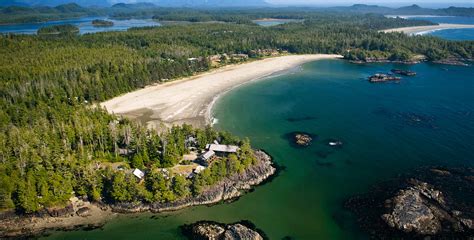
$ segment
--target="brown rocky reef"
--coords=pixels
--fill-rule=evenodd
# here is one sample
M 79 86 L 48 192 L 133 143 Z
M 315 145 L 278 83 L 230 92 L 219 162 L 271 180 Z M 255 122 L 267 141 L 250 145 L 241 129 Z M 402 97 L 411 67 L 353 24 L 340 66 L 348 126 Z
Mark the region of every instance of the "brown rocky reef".
M 294 147 L 308 147 L 316 137 L 316 136 L 309 133 L 301 132 L 293 132 L 285 134 L 285 138 L 290 141 L 290 144 Z
M 471 239 L 474 235 L 474 183 L 472 179 L 474 172 L 472 168 L 462 169 L 454 169 L 424 168 L 390 181 L 379 184 L 372 189 L 370 193 L 353 197 L 347 201 L 345 205 L 354 212 L 361 227 L 367 231 L 372 237 L 385 239 L 390 238 L 398 238 L 405 239 L 432 237 L 439 239 Z
M 196 240 L 238 240 L 242 239 L 251 240 L 262 240 L 267 238 L 263 232 L 255 227 L 251 222 L 247 221 L 242 221 L 235 223 L 229 224 L 225 224 L 209 221 L 201 221 L 193 224 L 181 226 L 182 233 L 189 239 Z

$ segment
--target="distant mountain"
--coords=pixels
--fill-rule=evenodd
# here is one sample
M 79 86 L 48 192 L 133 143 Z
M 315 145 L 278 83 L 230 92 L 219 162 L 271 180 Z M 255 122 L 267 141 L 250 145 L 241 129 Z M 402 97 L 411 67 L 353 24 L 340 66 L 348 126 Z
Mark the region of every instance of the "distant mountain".
M 344 12 L 361 13 L 371 13 L 389 15 L 440 15 L 445 16 L 449 15 L 456 16 L 474 16 L 474 8 L 451 7 L 442 9 L 435 9 L 423 8 L 415 4 L 414 5 L 397 8 L 392 8 L 375 5 L 356 4 L 348 7 L 333 7 L 327 8 L 327 10 L 334 11 Z
M 178 7 L 231 7 L 252 6 L 252 7 L 259 6 L 265 6 L 269 4 L 263 0 L 157 0 L 153 1 L 157 6 Z
M 38 7 L 33 7 L 11 6 L 3 8 L 2 8 L 0 12 L 4 14 L 16 15 L 27 14 L 59 14 L 82 13 L 87 13 L 91 11 L 89 10 L 91 9 L 82 7 L 77 4 L 73 3 L 59 5 L 55 7 L 42 6 Z
M 137 3 L 131 4 L 123 3 L 119 0 L 0 0 L 0 6 L 54 6 L 71 3 L 75 3 L 79 5 L 87 7 L 90 6 L 111 6 L 111 5 L 122 8 L 151 7 L 145 4 L 152 4 L 157 6 L 172 7 L 222 7 L 245 6 L 264 6 L 269 4 L 262 0 L 143 0 L 143 3 Z M 126 3 L 131 1 L 122 1 Z M 114 3 L 118 4 L 113 5 Z
M 54 8 L 63 13 L 84 12 L 88 11 L 87 10 L 86 8 L 82 7 L 79 5 L 75 3 L 69 3 L 67 4 L 59 5 L 55 7 Z
M 20 6 L 25 7 L 29 6 L 29 4 L 21 2 L 14 0 L 4 0 L 0 1 L 0 7 L 15 6 Z
M 14 1 L 18 4 L 23 4 L 27 6 L 49 6 L 53 7 L 59 5 L 67 4 L 72 3 L 78 4 L 78 5 L 87 7 L 92 6 L 110 6 L 108 0 L 0 0 L 0 2 L 5 1 Z M 6 4 L 3 5 L 7 6 Z
M 433 9 L 426 9 L 414 4 L 414 5 L 403 7 L 397 8 L 399 9 L 394 9 L 394 13 L 395 12 L 399 14 L 413 15 L 428 14 L 433 14 L 437 11 Z
M 132 4 L 120 3 L 115 4 L 110 8 L 115 9 L 127 9 L 129 10 L 138 9 L 153 8 L 158 7 L 154 4 L 152 3 L 148 3 L 142 2 L 144 3 L 136 3 Z

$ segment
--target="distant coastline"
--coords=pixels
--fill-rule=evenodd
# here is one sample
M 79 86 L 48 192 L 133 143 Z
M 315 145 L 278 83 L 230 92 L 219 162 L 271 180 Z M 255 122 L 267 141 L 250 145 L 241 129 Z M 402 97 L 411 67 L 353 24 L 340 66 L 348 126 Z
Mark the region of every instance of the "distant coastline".
M 394 32 L 402 32 L 409 35 L 422 35 L 430 32 L 449 29 L 463 29 L 474 28 L 474 24 L 443 24 L 445 23 L 437 25 L 421 26 L 410 27 L 396 28 L 391 29 L 381 30 L 381 32 L 389 33 Z

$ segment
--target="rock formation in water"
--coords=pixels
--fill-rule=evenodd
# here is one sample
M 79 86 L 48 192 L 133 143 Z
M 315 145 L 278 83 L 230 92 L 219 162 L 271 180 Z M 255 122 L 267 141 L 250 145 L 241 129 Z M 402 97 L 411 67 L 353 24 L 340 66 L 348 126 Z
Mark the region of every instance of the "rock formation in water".
M 182 226 L 181 229 L 183 233 L 188 239 L 209 240 L 238 240 L 242 239 L 249 240 L 264 240 L 264 235 L 257 230 L 254 225 L 247 221 L 240 222 L 231 224 L 223 224 L 215 222 L 205 221 L 201 221 L 196 223 Z
M 455 169 L 451 170 L 443 169 L 424 169 L 389 183 L 384 183 L 374 187 L 369 194 L 353 197 L 346 202 L 346 206 L 356 214 L 360 225 L 375 238 L 414 238 L 429 236 L 446 239 L 468 239 L 474 235 L 474 182 L 472 178 L 474 174 L 474 169 Z
M 299 134 L 295 134 L 295 143 L 301 146 L 307 146 L 311 144 L 312 139 L 308 134 L 298 133 Z

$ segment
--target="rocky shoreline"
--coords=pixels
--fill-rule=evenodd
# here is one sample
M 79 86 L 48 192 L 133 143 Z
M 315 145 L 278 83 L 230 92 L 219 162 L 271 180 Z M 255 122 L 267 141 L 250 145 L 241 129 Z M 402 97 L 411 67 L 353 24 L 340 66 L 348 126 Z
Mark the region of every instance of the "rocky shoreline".
M 474 196 L 474 169 L 423 168 L 411 173 L 396 178 L 391 181 L 378 184 L 371 189 L 369 193 L 352 197 L 344 205 L 356 215 L 359 226 L 373 238 L 380 239 L 424 239 L 432 237 L 436 239 L 471 239 L 474 234 L 474 206 L 472 200 Z
M 378 63 L 391 63 L 408 65 L 412 65 L 419 64 L 419 63 L 427 61 L 426 59 L 422 59 L 403 61 L 395 61 L 384 58 L 368 58 L 370 59 L 362 60 L 347 60 L 351 63 L 356 64 Z M 449 59 L 435 60 L 437 61 L 431 61 L 432 63 L 445 65 L 460 66 L 468 66 L 470 65 L 464 62 L 472 62 L 472 60 L 468 59 L 447 58 Z
M 26 237 L 40 235 L 52 230 L 69 230 L 97 228 L 102 226 L 108 220 L 119 213 L 129 213 L 150 212 L 157 213 L 178 210 L 193 206 L 202 205 L 211 205 L 226 201 L 234 200 L 250 190 L 254 187 L 268 181 L 277 174 L 277 169 L 272 161 L 271 157 L 263 151 L 258 150 L 254 152 L 259 162 L 247 168 L 243 173 L 233 175 L 206 189 L 199 195 L 195 197 L 190 197 L 170 203 L 154 203 L 150 204 L 138 203 L 125 203 L 109 205 L 88 202 L 80 200 L 76 198 L 71 199 L 71 204 L 64 208 L 58 209 L 54 211 L 48 210 L 32 215 L 25 215 L 21 216 L 11 212 L 0 214 L 0 238 Z

